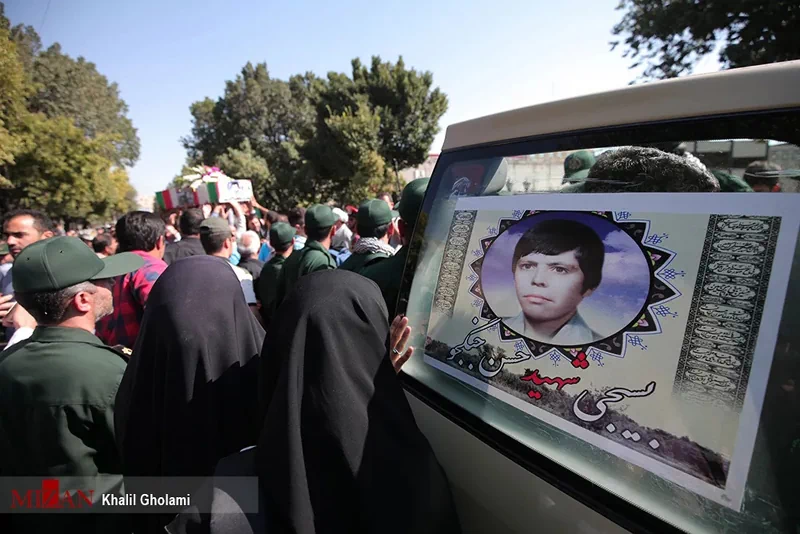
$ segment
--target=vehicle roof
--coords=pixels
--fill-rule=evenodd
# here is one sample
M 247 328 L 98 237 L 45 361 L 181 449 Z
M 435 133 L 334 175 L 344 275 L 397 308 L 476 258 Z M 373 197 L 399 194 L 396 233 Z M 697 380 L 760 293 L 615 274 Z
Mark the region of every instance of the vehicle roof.
M 631 124 L 689 117 L 800 106 L 800 60 L 760 66 L 734 69 L 711 74 L 696 75 L 627 87 L 621 89 L 531 106 L 487 116 L 451 125 L 447 128 L 443 151 L 534 136 L 608 126 Z

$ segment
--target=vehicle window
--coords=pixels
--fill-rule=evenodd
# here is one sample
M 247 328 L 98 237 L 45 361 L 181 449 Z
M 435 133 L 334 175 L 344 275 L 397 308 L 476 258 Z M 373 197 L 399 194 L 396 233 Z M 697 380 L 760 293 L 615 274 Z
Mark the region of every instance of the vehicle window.
M 414 330 L 413 345 L 424 349 L 404 369 L 408 375 L 517 441 L 597 485 L 687 532 L 788 532 L 800 484 L 795 475 L 800 464 L 800 359 L 797 329 L 800 264 L 795 258 L 800 216 L 797 211 L 800 157 L 796 136 L 797 114 L 775 113 L 572 134 L 444 153 L 439 159 L 415 230 L 410 256 L 401 300 Z

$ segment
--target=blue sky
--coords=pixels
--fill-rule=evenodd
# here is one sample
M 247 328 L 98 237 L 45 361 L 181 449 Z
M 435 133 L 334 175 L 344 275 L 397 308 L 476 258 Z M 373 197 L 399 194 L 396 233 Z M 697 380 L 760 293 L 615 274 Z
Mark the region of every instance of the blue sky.
M 96 64 L 100 72 L 118 84 L 142 143 L 141 159 L 130 172 L 132 183 L 142 195 L 161 189 L 180 170 L 186 155 L 178 140 L 190 131 L 189 105 L 200 98 L 221 96 L 225 80 L 234 78 L 245 63 L 266 61 L 272 76 L 284 79 L 295 73 L 312 71 L 321 76 L 331 70 L 350 73 L 350 59 L 360 57 L 365 64 L 373 54 L 395 61 L 402 54 L 407 66 L 432 72 L 436 84 L 449 96 L 449 109 L 440 124 L 442 129 L 431 150 L 439 151 L 447 124 L 515 108 L 624 86 L 636 76 L 619 50 L 610 52 L 611 28 L 622 16 L 615 8 L 619 0 L 497 0 L 479 3 L 445 0 L 431 3 L 420 0 L 390 1 L 341 0 L 337 1 L 176 0 L 5 0 L 6 14 L 13 22 L 34 25 L 46 47 L 57 41 L 68 55 L 85 57 Z M 718 69 L 715 59 L 710 58 L 699 65 L 699 73 Z

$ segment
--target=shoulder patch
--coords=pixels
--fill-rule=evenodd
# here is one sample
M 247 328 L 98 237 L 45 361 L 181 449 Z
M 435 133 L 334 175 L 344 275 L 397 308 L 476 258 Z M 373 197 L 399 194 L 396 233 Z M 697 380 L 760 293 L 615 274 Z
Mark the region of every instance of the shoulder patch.
M 132 349 L 129 348 L 122 345 L 116 345 L 108 347 L 113 351 L 122 357 L 126 360 L 128 360 L 132 354 Z

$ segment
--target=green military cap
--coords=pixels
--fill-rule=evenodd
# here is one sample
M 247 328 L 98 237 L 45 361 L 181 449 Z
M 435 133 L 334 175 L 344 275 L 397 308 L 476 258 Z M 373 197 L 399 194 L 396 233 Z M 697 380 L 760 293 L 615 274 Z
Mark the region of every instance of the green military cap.
M 710 171 L 717 179 L 720 185 L 720 192 L 754 192 L 751 186 L 741 178 L 728 172 L 716 169 L 711 169 Z
M 6 242 L 2 241 L 4 242 L 0 242 L 0 256 L 4 256 L 8 254 L 9 254 L 9 248 Z
M 317 229 L 328 228 L 334 225 L 338 221 L 338 217 L 335 215 L 330 207 L 326 205 L 315 204 L 307 209 L 305 215 L 305 227 L 312 230 Z
M 200 233 L 207 235 L 233 235 L 227 219 L 220 217 L 210 217 L 203 220 L 200 227 Z
M 36 242 L 23 249 L 16 259 L 12 268 L 14 291 L 23 293 L 56 291 L 83 282 L 111 278 L 129 273 L 143 266 L 145 261 L 134 253 L 122 253 L 101 259 L 78 238 L 59 236 Z
M 359 206 L 356 216 L 357 223 L 360 230 L 369 229 L 373 229 L 388 224 L 392 221 L 393 215 L 392 211 L 387 203 L 380 199 L 373 199 L 365 202 Z
M 283 222 L 277 222 L 271 226 L 269 233 L 270 245 L 274 247 L 281 247 L 290 244 L 296 233 L 296 229 L 287 223 Z
M 425 193 L 429 183 L 429 178 L 419 178 L 408 183 L 405 187 L 402 192 L 400 201 L 396 207 L 400 217 L 402 219 L 408 223 L 414 224 L 421 208 Z
M 596 161 L 595 157 L 591 151 L 581 150 L 571 154 L 564 160 L 564 169 L 565 173 L 561 183 L 575 183 L 585 180 L 588 175 L 589 171 Z

